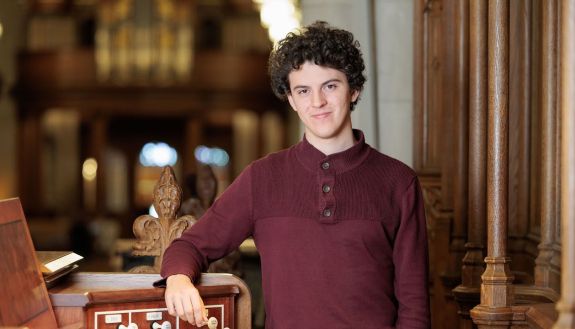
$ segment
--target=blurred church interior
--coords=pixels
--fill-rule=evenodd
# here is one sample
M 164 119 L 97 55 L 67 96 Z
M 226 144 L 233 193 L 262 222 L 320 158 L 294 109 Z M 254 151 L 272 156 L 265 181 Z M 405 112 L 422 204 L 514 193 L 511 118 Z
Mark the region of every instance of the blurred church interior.
M 274 42 L 294 28 L 320 19 L 352 31 L 361 44 L 368 80 L 352 119 L 355 127 L 364 130 L 368 144 L 416 169 L 425 197 L 430 248 L 430 288 L 433 328 L 538 328 L 549 328 L 560 318 L 555 328 L 575 328 L 575 287 L 565 278 L 575 276 L 574 269 L 564 265 L 574 263 L 575 215 L 565 204 L 573 204 L 575 171 L 566 159 L 575 142 L 561 127 L 574 118 L 565 108 L 574 108 L 573 79 L 564 83 L 558 77 L 574 75 L 573 39 L 574 0 L 117 0 L 1 0 L 0 11 L 0 199 L 20 197 L 37 250 L 72 250 L 84 256 L 81 271 L 125 271 L 142 260 L 131 256 L 132 224 L 139 215 L 152 214 L 153 189 L 166 165 L 172 166 L 185 200 L 196 196 L 201 169 L 207 166 L 213 171 L 216 193 L 220 193 L 251 161 L 299 142 L 303 134 L 296 114 L 272 94 L 267 75 L 267 58 Z M 263 327 L 258 255 L 254 246 L 247 243 L 241 247 L 238 273 L 252 289 L 253 328 Z

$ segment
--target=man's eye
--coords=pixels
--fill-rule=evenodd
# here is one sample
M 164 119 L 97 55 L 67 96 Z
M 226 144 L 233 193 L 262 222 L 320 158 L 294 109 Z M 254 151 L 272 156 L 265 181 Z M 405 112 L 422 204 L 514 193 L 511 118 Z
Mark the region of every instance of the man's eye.
M 307 93 L 309 91 L 305 89 L 299 89 L 297 92 L 297 94 L 303 95 Z
M 336 88 L 338 86 L 335 84 L 329 84 L 325 87 L 327 87 L 327 89 L 332 90 Z

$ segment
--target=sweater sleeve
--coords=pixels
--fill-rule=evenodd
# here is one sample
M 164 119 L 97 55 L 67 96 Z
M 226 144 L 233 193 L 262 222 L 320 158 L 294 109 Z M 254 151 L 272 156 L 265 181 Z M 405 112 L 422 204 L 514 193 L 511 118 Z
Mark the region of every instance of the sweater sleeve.
M 174 240 L 166 250 L 162 261 L 161 274 L 163 278 L 176 274 L 184 274 L 188 276 L 194 281 L 198 279 L 202 271 L 206 271 L 209 263 L 225 256 L 239 246 L 253 232 L 251 165 L 243 171 L 194 225 L 184 232 L 180 238 Z
M 411 183 L 402 196 L 401 207 L 401 220 L 394 244 L 393 255 L 395 270 L 395 281 L 394 286 L 396 297 L 398 301 L 398 316 L 395 328 L 401 329 L 430 328 L 430 317 L 428 283 L 428 249 L 427 232 L 423 198 L 418 180 L 415 176 Z

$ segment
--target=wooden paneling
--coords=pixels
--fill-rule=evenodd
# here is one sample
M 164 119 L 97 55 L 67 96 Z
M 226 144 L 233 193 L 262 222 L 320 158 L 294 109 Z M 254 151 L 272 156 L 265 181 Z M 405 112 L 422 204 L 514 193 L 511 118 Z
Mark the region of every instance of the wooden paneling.
M 443 114 L 442 80 L 444 64 L 442 42 L 444 34 L 442 23 L 442 10 L 443 0 L 416 0 L 414 8 L 414 28 L 416 32 L 414 36 L 414 48 L 418 56 L 414 56 L 414 131 L 415 135 L 414 142 L 414 166 L 418 172 L 427 172 L 436 173 L 440 171 L 442 153 L 441 150 L 442 136 L 440 132 L 440 126 Z

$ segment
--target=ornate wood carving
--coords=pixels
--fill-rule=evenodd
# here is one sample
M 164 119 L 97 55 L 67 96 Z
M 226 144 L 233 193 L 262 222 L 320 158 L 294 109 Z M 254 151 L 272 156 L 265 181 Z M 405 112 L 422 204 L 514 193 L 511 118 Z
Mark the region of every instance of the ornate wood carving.
M 196 176 L 190 176 L 193 178 L 188 183 L 188 187 L 191 191 L 192 196 L 182 203 L 179 213 L 183 215 L 191 215 L 198 219 L 202 216 L 205 212 L 213 203 L 216 197 L 217 191 L 217 186 L 218 182 L 212 169 L 209 165 L 199 165 Z M 239 250 L 234 250 L 227 256 L 211 263 L 208 272 L 217 273 L 232 273 L 241 277 L 241 272 L 239 269 L 239 263 L 241 256 Z
M 215 199 L 217 192 L 217 180 L 210 166 L 205 165 L 198 166 L 197 174 L 190 177 L 187 185 L 191 192 L 191 197 L 182 202 L 179 213 L 183 215 L 191 215 L 198 219 L 204 214 L 207 209 L 211 206 Z
M 448 272 L 449 262 L 450 233 L 453 220 L 453 212 L 445 209 L 441 203 L 441 177 L 438 175 L 420 175 L 422 189 L 426 212 L 429 244 L 430 272 L 430 290 L 432 322 L 432 327 L 440 327 L 445 323 L 452 323 L 457 320 L 456 310 L 448 310 L 448 302 L 452 300 L 451 289 L 446 284 L 444 275 Z
M 137 273 L 159 273 L 162 260 L 165 250 L 174 239 L 180 237 L 184 230 L 196 223 L 196 218 L 190 215 L 186 215 L 179 217 L 176 216 L 177 212 L 180 207 L 182 191 L 177 182 L 172 168 L 167 165 L 164 169 L 160 178 L 154 189 L 154 207 L 158 213 L 159 219 L 150 215 L 144 215 L 140 216 L 134 221 L 133 230 L 137 240 L 134 246 L 133 254 L 137 256 L 156 256 L 155 261 L 153 266 L 139 266 L 130 270 L 130 272 Z

